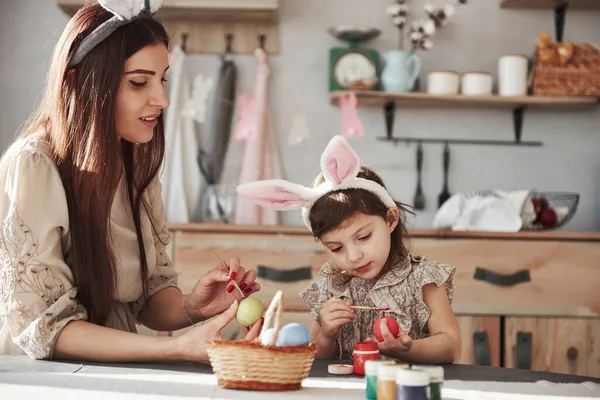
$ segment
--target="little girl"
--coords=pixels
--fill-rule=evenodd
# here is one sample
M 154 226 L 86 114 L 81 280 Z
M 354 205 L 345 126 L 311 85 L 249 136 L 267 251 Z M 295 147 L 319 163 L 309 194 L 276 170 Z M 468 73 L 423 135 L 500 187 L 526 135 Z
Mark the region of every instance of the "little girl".
M 321 269 L 321 278 L 301 293 L 301 297 L 311 308 L 310 314 L 315 320 L 310 335 L 318 348 L 317 359 L 351 359 L 355 343 L 365 341 L 377 341 L 381 353 L 385 356 L 407 362 L 432 364 L 451 363 L 459 359 L 461 346 L 459 329 L 452 307 L 454 267 L 410 255 L 406 245 L 405 207 L 390 196 L 380 178 L 368 168 L 360 166 L 359 158 L 343 137 L 337 136 L 331 140 L 321 157 L 321 174 L 317 177 L 313 189 L 281 180 L 261 181 L 240 185 L 237 192 L 263 206 L 283 210 L 302 208 L 303 220 L 315 237 L 326 247 L 330 257 Z M 385 321 L 379 323 L 384 341 L 378 341 L 373 335 L 374 322 L 383 315 L 390 316 L 398 322 L 401 330 L 397 338 L 392 335 Z M 351 305 L 390 309 L 386 311 L 354 309 Z

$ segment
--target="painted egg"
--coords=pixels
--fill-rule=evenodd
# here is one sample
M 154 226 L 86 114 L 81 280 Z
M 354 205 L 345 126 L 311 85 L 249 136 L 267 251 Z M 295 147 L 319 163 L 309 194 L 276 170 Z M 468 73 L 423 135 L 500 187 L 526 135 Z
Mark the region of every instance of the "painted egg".
M 270 345 L 270 343 L 274 333 L 274 328 L 267 328 L 263 333 L 260 339 L 261 340 L 261 344 L 266 346 Z
M 257 298 L 249 297 L 244 299 L 239 303 L 238 308 L 236 315 L 236 319 L 240 325 L 247 327 L 252 325 L 262 317 L 264 310 L 263 305 Z
M 276 346 L 289 346 L 304 345 L 310 343 L 310 335 L 308 329 L 301 325 L 297 323 L 291 323 L 282 327 L 279 332 L 277 339 Z

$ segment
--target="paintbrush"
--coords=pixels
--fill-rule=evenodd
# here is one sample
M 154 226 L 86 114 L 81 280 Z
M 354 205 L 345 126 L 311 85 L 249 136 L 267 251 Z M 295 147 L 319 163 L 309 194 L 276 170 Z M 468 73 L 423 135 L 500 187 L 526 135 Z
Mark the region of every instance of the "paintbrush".
M 380 307 L 376 307 L 358 306 L 350 306 L 350 308 L 354 309 L 371 310 L 384 311 L 388 311 L 389 309 L 388 307 L 384 308 Z M 311 305 L 316 306 L 321 306 L 325 304 L 323 303 L 314 303 Z
M 243 291 L 241 290 L 236 281 L 232 279 L 231 281 L 235 287 L 239 292 L 243 300 L 244 297 L 245 298 Z M 224 262 L 219 255 L 215 249 L 215 254 L 221 263 L 225 268 L 228 271 L 226 272 L 230 272 L 229 268 L 227 266 Z

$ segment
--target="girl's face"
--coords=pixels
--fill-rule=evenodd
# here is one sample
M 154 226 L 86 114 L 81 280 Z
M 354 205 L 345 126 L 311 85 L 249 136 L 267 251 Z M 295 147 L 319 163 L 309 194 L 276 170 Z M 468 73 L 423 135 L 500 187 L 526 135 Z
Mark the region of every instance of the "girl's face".
M 146 46 L 126 60 L 123 76 L 116 99 L 116 127 L 119 137 L 134 143 L 147 143 L 153 138 L 154 130 L 158 122 L 158 117 L 164 108 L 168 107 L 170 103 L 165 89 L 165 73 L 169 66 L 167 49 L 163 43 Z
M 376 278 L 384 267 L 389 256 L 391 243 L 391 233 L 398 224 L 397 212 L 388 211 L 388 221 L 378 216 L 368 215 L 359 213 L 345 221 L 338 229 L 323 234 L 319 240 L 328 248 L 332 265 L 351 275 L 367 280 Z

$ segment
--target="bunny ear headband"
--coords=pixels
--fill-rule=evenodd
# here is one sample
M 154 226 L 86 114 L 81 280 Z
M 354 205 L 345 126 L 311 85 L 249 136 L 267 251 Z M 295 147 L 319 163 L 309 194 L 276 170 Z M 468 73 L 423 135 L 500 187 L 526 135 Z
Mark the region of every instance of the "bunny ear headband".
M 349 189 L 362 189 L 375 193 L 388 208 L 397 208 L 396 203 L 384 187 L 373 181 L 357 177 L 360 167 L 360 161 L 358 156 L 343 137 L 338 135 L 330 141 L 320 158 L 321 169 L 325 179 L 323 183 L 314 188 L 310 188 L 281 179 L 258 181 L 242 184 L 237 187 L 237 191 L 240 195 L 252 199 L 257 205 L 282 211 L 302 208 L 302 216 L 305 224 L 312 231 L 309 220 L 310 210 L 316 201 L 325 194 L 338 190 Z
M 114 15 L 98 27 L 86 37 L 81 42 L 69 64 L 68 68 L 72 68 L 81 62 L 86 55 L 94 48 L 119 28 L 130 23 L 139 18 L 152 18 L 153 14 L 157 12 L 163 0 L 98 0 L 99 4 Z

